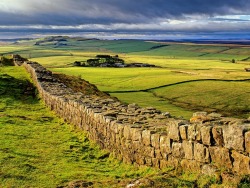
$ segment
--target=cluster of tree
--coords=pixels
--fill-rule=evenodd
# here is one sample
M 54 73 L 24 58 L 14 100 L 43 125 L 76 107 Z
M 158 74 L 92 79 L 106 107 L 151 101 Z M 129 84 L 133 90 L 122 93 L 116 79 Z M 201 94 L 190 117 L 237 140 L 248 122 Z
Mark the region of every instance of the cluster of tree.
M 14 66 L 14 63 L 12 58 L 8 58 L 3 56 L 1 56 L 0 61 L 0 66 Z
M 125 63 L 123 59 L 119 58 L 119 56 L 117 55 L 113 56 L 107 55 L 96 55 L 96 57 L 92 59 L 89 59 L 85 62 L 76 61 L 74 62 L 74 66 L 82 66 L 99 67 L 124 67 L 125 65 Z
M 127 67 L 156 67 L 155 65 L 144 63 L 135 63 L 125 64 L 124 60 L 118 57 L 120 56 L 116 55 L 114 56 L 106 55 L 96 55 L 96 57 L 92 59 L 88 59 L 86 62 L 76 61 L 75 61 L 73 65 L 75 66 L 92 67 L 116 67 L 120 68 Z

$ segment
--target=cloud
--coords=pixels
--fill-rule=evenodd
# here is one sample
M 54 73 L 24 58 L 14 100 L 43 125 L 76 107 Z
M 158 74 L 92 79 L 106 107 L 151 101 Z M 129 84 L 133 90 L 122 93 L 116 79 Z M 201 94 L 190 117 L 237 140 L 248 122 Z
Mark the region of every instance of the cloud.
M 0 0 L 0 26 L 1 30 L 8 29 L 21 29 L 26 28 L 35 29 L 68 30 L 99 30 L 103 31 L 112 30 L 118 30 L 133 31 L 137 30 L 180 31 L 207 31 L 230 30 L 234 31 L 242 29 L 249 30 L 250 0 L 139 0 L 126 0 L 122 1 L 118 0 L 41 0 L 10 0 Z

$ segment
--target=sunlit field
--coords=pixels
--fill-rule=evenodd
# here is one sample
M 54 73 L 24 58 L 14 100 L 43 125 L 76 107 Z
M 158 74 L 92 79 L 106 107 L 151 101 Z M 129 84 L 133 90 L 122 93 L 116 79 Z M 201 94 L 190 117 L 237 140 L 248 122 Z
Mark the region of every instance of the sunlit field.
M 249 102 L 248 98 L 249 92 L 249 73 L 243 69 L 250 66 L 250 50 L 249 46 L 209 44 L 210 45 L 186 43 L 185 44 L 175 43 L 160 43 L 147 41 L 125 40 L 107 41 L 109 40 L 83 40 L 67 38 L 65 41 L 49 41 L 45 39 L 39 39 L 32 41 L 22 41 L 5 49 L 0 47 L 0 53 L 18 53 L 28 58 L 33 61 L 37 61 L 54 72 L 63 73 L 80 77 L 94 84 L 101 90 L 109 93 L 126 103 L 137 103 L 142 106 L 154 106 L 160 110 L 169 112 L 175 116 L 182 116 L 189 119 L 193 112 L 206 110 L 221 113 L 238 117 L 249 117 Z M 85 61 L 88 59 L 93 58 L 98 54 L 118 55 L 128 63 L 147 63 L 159 66 L 154 68 L 105 68 L 83 67 L 73 67 L 73 61 Z M 39 45 L 35 45 L 38 41 Z
M 189 119 L 194 111 L 220 112 L 222 115 L 249 118 L 250 114 L 250 73 L 243 69 L 250 66 L 250 48 L 245 46 L 205 45 L 161 43 L 127 40 L 118 41 L 81 40 L 68 38 L 64 42 L 55 41 L 49 42 L 45 39 L 22 41 L 0 47 L 0 54 L 7 57 L 11 54 L 19 54 L 33 61 L 37 61 L 55 73 L 62 73 L 76 76 L 96 85 L 100 90 L 104 91 L 126 103 L 136 103 L 143 107 L 154 107 L 164 112 L 170 112 L 172 116 Z M 0 135 L 1 139 L 0 152 L 0 181 L 2 187 L 53 187 L 62 186 L 76 180 L 84 180 L 96 187 L 125 187 L 132 180 L 140 178 L 148 178 L 154 181 L 156 187 L 189 187 L 209 185 L 217 182 L 210 178 L 188 173 L 181 174 L 171 168 L 160 171 L 145 167 L 138 168 L 134 166 L 124 164 L 114 159 L 105 151 L 101 150 L 93 143 L 87 139 L 85 133 L 77 130 L 64 122 L 47 109 L 36 93 L 25 95 L 23 86 L 31 83 L 29 76 L 22 67 L 0 67 Z M 158 67 L 138 68 L 121 68 L 73 67 L 74 61 L 85 61 L 96 56 L 98 54 L 118 55 L 128 63 L 147 63 L 156 65 Z

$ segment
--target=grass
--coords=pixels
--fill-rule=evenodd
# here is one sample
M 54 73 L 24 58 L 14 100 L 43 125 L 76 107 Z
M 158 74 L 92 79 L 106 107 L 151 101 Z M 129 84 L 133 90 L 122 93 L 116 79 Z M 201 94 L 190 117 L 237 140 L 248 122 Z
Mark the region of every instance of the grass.
M 179 107 L 170 103 L 168 99 L 165 99 L 161 97 L 157 97 L 151 93 L 149 92 L 134 92 L 132 93 L 111 93 L 111 96 L 117 97 L 119 99 L 123 102 L 128 104 L 136 102 L 139 106 L 143 107 L 147 107 L 151 106 L 156 108 L 162 111 L 163 112 L 171 112 L 171 115 L 174 116 L 178 117 L 181 116 L 187 119 L 191 117 L 193 112 L 190 110 L 182 108 Z
M 250 81 L 239 82 L 233 81 L 228 82 L 224 81 L 195 81 L 197 82 L 192 82 L 175 85 L 158 89 L 152 91 L 155 95 L 171 101 L 172 103 L 185 108 L 192 108 L 195 110 L 214 111 L 218 111 L 228 115 L 239 116 L 244 115 L 242 116 L 246 118 L 250 116 L 250 98 L 249 100 L 250 89 L 249 87 Z
M 112 187 L 121 180 L 127 182 L 134 178 L 145 176 L 157 172 L 149 168 L 137 168 L 133 166 L 123 164 L 111 157 L 108 157 L 107 152 L 99 149 L 96 145 L 90 142 L 82 131 L 75 131 L 75 128 L 65 123 L 46 108 L 42 102 L 28 94 L 24 94 L 29 78 L 22 67 L 5 67 L 1 68 L 0 83 L 0 135 L 1 139 L 0 150 L 0 181 L 1 187 L 55 187 L 74 180 L 85 180 L 93 183 L 98 187 Z
M 29 76 L 22 67 L 0 67 L 0 138 L 0 163 L 1 167 L 0 172 L 0 187 L 16 187 L 20 188 L 33 187 L 43 187 L 50 188 L 65 186 L 70 182 L 82 181 L 95 187 L 124 187 L 139 178 L 145 187 L 149 187 L 153 185 L 157 187 L 195 187 L 197 179 L 190 179 L 191 174 L 184 177 L 170 168 L 161 170 L 161 171 L 147 167 L 137 167 L 130 165 L 124 164 L 114 158 L 105 150 L 100 150 L 98 146 L 88 140 L 85 133 L 68 124 L 64 123 L 62 119 L 57 118 L 34 94 L 34 89 L 30 83 Z
M 103 40 L 83 40 L 66 38 L 66 41 L 59 42 L 55 41 L 51 42 L 45 42 L 38 46 L 34 46 L 35 42 L 45 40 L 41 39 L 32 41 L 21 41 L 16 45 L 8 46 L 7 50 L 0 48 L 5 53 L 19 52 L 33 61 L 37 61 L 55 72 L 63 73 L 80 77 L 96 85 L 100 90 L 108 92 L 127 103 L 137 103 L 143 106 L 154 106 L 164 111 L 167 111 L 178 116 L 183 116 L 187 118 L 193 112 L 197 110 L 221 111 L 227 115 L 236 115 L 242 112 L 242 117 L 246 117 L 249 115 L 247 106 L 249 106 L 248 93 L 238 87 L 243 84 L 245 88 L 249 88 L 249 82 L 237 82 L 233 85 L 223 81 L 219 84 L 216 80 L 238 80 L 249 79 L 249 72 L 244 71 L 244 68 L 250 66 L 248 59 L 250 55 L 248 46 L 237 45 L 203 44 L 195 44 L 187 43 L 183 44 L 173 43 L 162 43 L 131 40 L 117 40 L 113 41 Z M 117 54 L 128 63 L 140 62 L 145 63 L 154 64 L 162 68 L 125 68 L 121 69 L 111 68 L 92 68 L 72 67 L 71 64 L 75 61 L 84 61 L 98 54 L 108 54 L 113 55 Z M 215 79 L 215 80 L 216 90 L 211 91 L 205 88 L 209 85 L 213 86 L 213 81 L 205 82 L 208 79 Z M 179 84 L 186 81 L 198 81 L 202 81 L 191 87 L 186 83 Z M 163 88 L 156 90 L 149 89 L 160 87 Z M 232 59 L 236 59 L 236 63 L 232 63 Z M 227 113 L 235 107 L 232 113 Z M 162 86 L 176 85 L 176 86 L 167 87 Z M 127 91 L 133 91 L 131 94 Z

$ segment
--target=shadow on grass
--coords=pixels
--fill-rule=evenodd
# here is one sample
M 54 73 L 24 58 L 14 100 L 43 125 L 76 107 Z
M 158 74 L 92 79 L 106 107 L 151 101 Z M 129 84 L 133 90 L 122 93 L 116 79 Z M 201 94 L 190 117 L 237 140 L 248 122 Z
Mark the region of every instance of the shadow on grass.
M 23 103 L 29 104 L 33 104 L 38 102 L 36 95 L 37 94 L 36 89 L 30 81 L 18 79 L 7 74 L 0 74 L 0 101 L 6 103 L 7 105 L 11 104 L 16 101 L 19 101 Z

